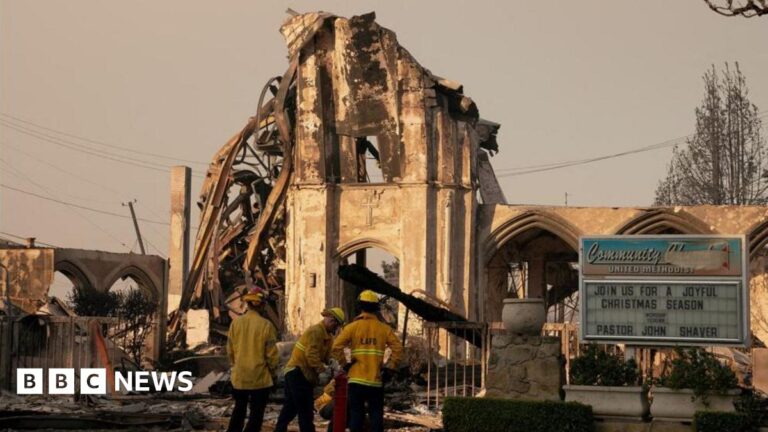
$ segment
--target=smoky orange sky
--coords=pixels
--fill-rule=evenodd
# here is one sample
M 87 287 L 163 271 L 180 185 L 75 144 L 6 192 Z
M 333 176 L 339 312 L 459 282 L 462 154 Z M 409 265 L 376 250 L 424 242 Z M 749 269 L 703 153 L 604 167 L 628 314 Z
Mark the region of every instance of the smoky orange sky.
M 510 203 L 563 205 L 567 192 L 569 206 L 622 206 L 649 205 L 671 154 L 671 147 L 569 168 L 511 176 L 519 168 L 587 158 L 640 148 L 691 134 L 694 126 L 694 110 L 704 94 L 701 76 L 710 65 L 739 61 L 753 99 L 762 112 L 768 108 L 768 18 L 726 18 L 713 13 L 701 0 L 613 1 L 392 1 L 226 1 L 0 1 L 0 177 L 4 185 L 58 200 L 129 216 L 122 203 L 135 198 L 138 216 L 163 223 L 169 220 L 169 165 L 188 164 L 194 169 L 193 201 L 198 195 L 204 169 L 214 152 L 253 115 L 259 90 L 268 78 L 285 72 L 287 51 L 278 30 L 288 6 L 299 12 L 321 9 L 345 16 L 375 11 L 380 24 L 395 31 L 400 42 L 432 73 L 464 83 L 465 92 L 477 102 L 482 117 L 501 123 L 500 153 L 491 159 Z M 32 236 L 56 246 L 138 252 L 131 220 L 65 206 L 3 187 L 0 200 L 0 236 Z M 167 254 L 167 225 L 141 223 L 149 252 Z M 197 224 L 198 212 L 193 210 L 193 224 Z

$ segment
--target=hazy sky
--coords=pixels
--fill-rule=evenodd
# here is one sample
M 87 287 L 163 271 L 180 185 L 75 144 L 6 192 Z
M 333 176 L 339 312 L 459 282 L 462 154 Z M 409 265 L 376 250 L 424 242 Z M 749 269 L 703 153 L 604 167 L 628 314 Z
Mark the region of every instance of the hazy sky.
M 259 91 L 267 78 L 284 73 L 287 53 L 278 29 L 288 7 L 304 12 L 320 8 L 344 16 L 376 11 L 380 24 L 395 31 L 401 44 L 435 74 L 462 82 L 484 117 L 501 123 L 499 154 L 491 160 L 498 170 L 586 158 L 652 145 L 693 132 L 693 112 L 703 96 L 701 76 L 710 65 L 739 60 L 755 102 L 761 110 L 768 110 L 768 18 L 726 18 L 712 13 L 701 0 L 523 2 L 371 1 L 213 2 L 191 1 L 0 1 L 0 178 L 6 186 L 127 216 L 129 210 L 120 204 L 135 197 L 140 218 L 168 221 L 169 179 L 163 167 L 178 163 L 146 154 L 151 153 L 206 163 L 225 141 L 242 127 L 254 110 Z M 622 158 L 535 174 L 501 178 L 509 202 L 562 205 L 567 191 L 570 205 L 587 206 L 649 205 L 672 150 L 668 148 Z M 61 246 L 118 251 L 137 250 L 131 220 L 71 208 L 6 189 L 0 189 L 0 231 Z M 141 227 L 152 246 L 166 254 L 168 241 L 167 226 L 142 223 Z M 142 165 L 151 160 L 156 171 L 97 157 L 93 153 Z M 199 195 L 200 179 L 194 179 L 193 196 Z M 203 175 L 204 165 L 194 164 L 194 174 Z

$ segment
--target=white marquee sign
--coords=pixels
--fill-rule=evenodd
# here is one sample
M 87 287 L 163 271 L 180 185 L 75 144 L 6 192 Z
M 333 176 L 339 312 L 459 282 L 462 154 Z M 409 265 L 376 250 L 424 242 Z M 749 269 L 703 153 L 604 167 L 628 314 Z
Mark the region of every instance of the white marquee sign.
M 619 236 L 583 237 L 580 243 L 580 272 L 581 340 L 634 344 L 671 345 L 747 345 L 749 340 L 748 280 L 745 238 L 741 236 Z

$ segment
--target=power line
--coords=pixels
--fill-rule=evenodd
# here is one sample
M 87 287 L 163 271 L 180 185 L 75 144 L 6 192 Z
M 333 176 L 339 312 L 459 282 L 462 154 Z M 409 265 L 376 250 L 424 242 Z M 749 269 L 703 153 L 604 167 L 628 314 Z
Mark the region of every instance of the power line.
M 150 224 L 151 225 L 145 225 L 144 227 L 146 228 L 152 233 L 157 236 L 163 241 L 167 244 L 169 243 L 169 235 L 167 232 L 163 231 L 157 231 L 155 227 L 154 226 Z M 156 249 L 159 253 L 159 249 L 155 248 Z M 148 239 L 145 240 L 149 243 Z M 146 234 L 145 237 L 147 237 Z
M 0 230 L 0 234 L 6 236 L 17 239 L 26 241 L 28 239 L 27 237 L 19 236 L 14 234 L 1 231 Z M 55 248 L 59 248 L 60 247 L 49 243 L 43 242 L 36 239 L 35 241 L 36 243 L 41 245 Z M 10 239 L 5 239 L 8 240 Z
M 101 188 L 108 192 L 120 195 L 125 193 L 107 186 L 101 182 L 97 182 L 73 172 L 66 170 L 55 164 L 47 162 L 37 155 L 27 152 L 16 146 L 5 142 L 0 142 L 4 146 L 6 146 L 13 150 L 26 156 L 36 162 L 41 163 L 54 169 L 84 182 Z M 108 202 L 102 202 L 104 205 Z M 110 204 L 115 204 L 113 203 L 107 203 Z
M 509 177 L 535 173 L 560 169 L 568 167 L 582 165 L 591 163 L 625 156 L 659 149 L 667 147 L 671 147 L 678 144 L 680 140 L 687 137 L 682 137 L 662 143 L 637 149 L 585 159 L 542 165 L 538 168 L 522 169 L 519 171 L 508 172 L 497 175 L 497 177 Z M 514 171 L 514 168 L 509 169 Z
M 162 258 L 167 259 L 167 258 L 161 250 L 152 243 L 149 239 L 145 237 L 144 239 L 151 247 L 155 249 L 155 250 Z
M 167 174 L 171 166 L 145 160 L 107 152 L 99 149 L 95 149 L 90 147 L 41 132 L 0 119 L 0 125 L 18 132 L 35 138 L 42 141 L 103 159 Z M 203 176 L 193 174 L 193 177 L 204 178 Z
M 37 198 L 61 204 L 67 206 L 97 213 L 125 219 L 130 219 L 130 216 L 125 215 L 105 210 L 90 207 L 53 198 L 41 195 L 28 191 L 4 184 L 0 183 L 0 187 Z M 146 219 L 142 218 L 138 218 L 138 220 L 148 223 L 163 225 L 170 225 L 170 223 Z
M 131 247 L 130 248 L 130 253 L 133 253 L 135 247 L 138 241 L 138 239 L 134 239 L 134 241 Z
M 4 112 L 0 112 L 0 115 L 28 125 L 62 135 L 98 145 L 116 149 L 127 152 L 131 152 L 168 160 L 173 161 L 182 162 L 207 166 L 208 163 L 199 161 L 180 158 L 135 149 L 119 146 L 69 133 L 41 125 L 12 115 Z
M 554 163 L 497 169 L 496 172 L 502 172 L 496 177 L 511 177 L 554 170 L 574 166 L 583 165 L 599 161 L 611 159 L 639 153 L 675 146 L 679 144 L 683 141 L 693 137 L 695 133 L 684 136 L 668 140 L 663 142 L 621 152 L 591 158 L 558 162 Z M 768 110 L 757 113 L 756 118 L 762 118 L 768 116 Z
M 564 161 L 551 163 L 532 165 L 497 169 L 496 171 L 525 171 L 533 169 L 539 169 L 565 166 L 592 161 L 599 158 L 606 158 L 617 157 L 630 154 L 653 150 L 673 146 L 682 140 L 691 136 L 689 135 L 680 137 L 665 141 L 664 142 L 622 152 L 590 158 Z
M 41 157 L 27 152 L 5 142 L 0 142 L 4 147 L 13 151 L 19 153 L 28 158 L 36 163 L 42 164 L 75 178 L 86 183 L 91 184 L 110 191 L 110 193 L 117 193 L 117 192 L 100 183 L 90 180 L 87 178 L 66 170 L 54 164 L 47 162 Z M 115 205 L 115 201 L 108 201 L 87 197 L 78 196 L 68 192 L 63 192 L 56 189 L 57 195 L 66 195 L 75 200 L 82 200 L 103 205 Z M 119 195 L 123 193 L 118 193 Z
M 41 195 L 12 186 L 0 183 L 0 187 L 6 189 L 41 199 L 58 203 L 63 205 L 93 212 L 105 215 L 122 218 L 123 219 L 131 219 L 131 217 L 129 216 L 101 209 L 86 206 Z M 152 224 L 170 226 L 170 222 L 165 222 L 143 218 L 137 218 L 139 221 Z M 198 230 L 200 226 L 193 226 L 195 227 L 190 227 L 191 229 Z
M 126 195 L 127 193 L 116 190 L 101 183 L 93 181 L 88 178 L 69 171 L 57 166 L 57 165 L 46 162 L 41 156 L 29 153 L 13 145 L 6 143 L 1 143 L 6 147 L 18 152 L 35 161 L 43 164 L 86 183 L 96 186 L 115 195 Z M 146 225 L 150 232 L 157 236 L 162 240 L 167 241 L 168 234 L 164 231 L 157 231 L 153 225 Z M 88 201 L 95 202 L 102 204 L 111 205 L 116 204 L 113 202 L 109 202 L 101 200 L 97 200 L 87 199 Z M 154 211 L 150 206 L 145 207 L 149 212 L 162 219 L 162 217 L 158 216 L 158 212 Z M 162 252 L 156 248 L 160 254 L 162 257 Z M 74 198 L 78 198 L 73 195 L 67 194 Z
M 134 163 L 129 160 L 123 159 L 122 156 L 118 157 L 111 157 L 106 154 L 98 153 L 94 150 L 84 146 L 75 143 L 71 143 L 56 137 L 35 131 L 30 129 L 4 122 L 3 120 L 0 120 L 0 125 L 38 139 L 42 141 L 67 148 L 104 159 L 139 167 L 165 173 L 167 173 L 167 167 L 149 162 Z
M 127 245 L 110 232 L 80 212 L 75 208 L 73 208 L 78 206 L 70 206 L 72 211 L 95 227 L 102 232 L 126 248 L 128 248 Z M 52 196 L 53 194 L 46 188 L 33 180 L 22 172 L 16 170 L 1 158 L 0 162 L 4 164 L 13 173 L 25 179 L 42 190 L 49 195 L 48 199 L 53 200 Z M 44 198 L 42 195 L 38 195 L 39 197 Z
M 86 183 L 96 186 L 104 190 L 117 195 L 128 195 L 126 192 L 120 191 L 113 188 L 109 187 L 102 183 L 94 181 L 88 178 L 64 169 L 54 164 L 49 163 L 43 160 L 41 156 L 29 153 L 13 145 L 1 142 L 0 143 L 9 148 L 26 156 L 35 161 L 43 164 Z M 159 232 L 150 225 L 147 227 L 155 234 L 166 240 L 168 235 L 164 231 Z M 147 206 L 146 209 L 155 216 L 162 220 L 163 217 L 159 215 L 159 212 L 155 211 L 151 206 Z M 113 205 L 116 202 L 110 202 L 99 200 L 94 200 L 88 199 L 88 201 L 97 202 L 101 204 Z

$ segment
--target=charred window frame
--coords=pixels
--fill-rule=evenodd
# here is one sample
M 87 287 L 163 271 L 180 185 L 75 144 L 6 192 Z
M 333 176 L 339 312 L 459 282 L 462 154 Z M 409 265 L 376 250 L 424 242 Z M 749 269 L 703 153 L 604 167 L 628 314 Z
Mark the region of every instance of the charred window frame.
M 355 137 L 340 135 L 340 155 L 339 159 L 341 183 L 367 183 L 376 184 L 396 182 L 400 180 L 400 166 L 399 157 L 392 157 L 400 152 L 394 152 L 389 148 L 391 140 L 384 139 L 380 136 L 365 136 Z

